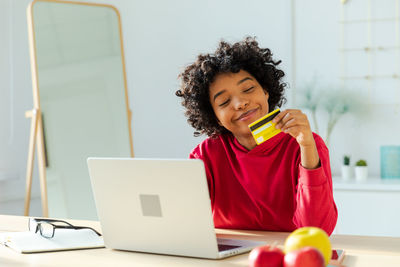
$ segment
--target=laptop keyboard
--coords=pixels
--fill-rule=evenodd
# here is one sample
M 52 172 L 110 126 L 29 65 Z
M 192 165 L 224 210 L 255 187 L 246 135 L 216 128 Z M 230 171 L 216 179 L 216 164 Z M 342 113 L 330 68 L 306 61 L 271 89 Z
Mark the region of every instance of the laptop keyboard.
M 219 252 L 224 251 L 240 247 L 240 246 L 229 245 L 219 244 L 218 245 L 218 250 L 221 251 Z

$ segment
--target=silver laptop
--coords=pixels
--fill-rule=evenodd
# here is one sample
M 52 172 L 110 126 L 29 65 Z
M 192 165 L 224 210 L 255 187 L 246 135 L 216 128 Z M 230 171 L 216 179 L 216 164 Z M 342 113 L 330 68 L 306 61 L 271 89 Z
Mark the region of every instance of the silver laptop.
M 150 159 L 128 158 L 88 158 L 88 165 L 96 206 L 104 237 L 105 246 L 113 249 L 214 259 L 222 258 L 249 251 L 256 246 L 264 245 L 264 242 L 228 239 L 217 239 L 212 218 L 211 206 L 204 166 L 202 160 L 186 159 Z

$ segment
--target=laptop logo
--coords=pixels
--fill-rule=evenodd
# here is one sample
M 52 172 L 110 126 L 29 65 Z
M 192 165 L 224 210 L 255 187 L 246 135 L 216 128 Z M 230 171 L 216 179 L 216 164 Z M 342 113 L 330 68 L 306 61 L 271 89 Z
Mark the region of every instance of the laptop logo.
M 161 207 L 159 195 L 140 194 L 139 196 L 141 205 L 142 212 L 143 216 L 160 217 L 162 217 Z

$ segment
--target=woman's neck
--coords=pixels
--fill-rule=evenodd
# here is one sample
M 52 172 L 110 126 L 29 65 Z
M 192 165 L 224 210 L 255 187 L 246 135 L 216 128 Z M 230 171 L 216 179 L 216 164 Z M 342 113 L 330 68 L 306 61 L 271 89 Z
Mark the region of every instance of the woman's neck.
M 248 150 L 250 151 L 251 150 L 255 147 L 257 146 L 257 144 L 254 139 L 252 135 L 251 134 L 243 136 L 243 135 L 238 136 L 234 135 L 234 136 L 240 144 Z

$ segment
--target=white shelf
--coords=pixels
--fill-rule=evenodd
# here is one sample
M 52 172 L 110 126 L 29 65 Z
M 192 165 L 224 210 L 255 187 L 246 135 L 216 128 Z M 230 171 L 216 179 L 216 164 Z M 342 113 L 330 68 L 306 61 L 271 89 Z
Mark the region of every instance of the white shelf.
M 333 190 L 338 191 L 381 191 L 396 192 L 400 192 L 400 179 L 382 179 L 377 177 L 373 177 L 369 178 L 365 181 L 360 182 L 355 180 L 355 178 L 350 179 L 352 180 L 345 181 L 339 177 L 333 177 Z

